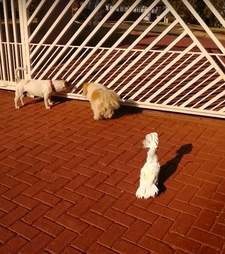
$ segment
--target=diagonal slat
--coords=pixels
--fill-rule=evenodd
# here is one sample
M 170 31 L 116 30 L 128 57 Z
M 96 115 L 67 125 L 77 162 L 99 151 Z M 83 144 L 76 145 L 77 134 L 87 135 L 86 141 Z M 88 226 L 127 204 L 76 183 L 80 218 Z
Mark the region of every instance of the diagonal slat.
M 76 68 L 70 75 L 68 78 L 69 79 L 71 79 L 75 73 L 76 72 L 77 72 L 86 61 L 86 60 L 94 54 L 103 44 L 113 32 L 117 29 L 120 24 L 132 11 L 135 7 L 137 5 L 140 3 L 140 0 L 136 0 L 126 13 L 126 14 L 123 15 L 112 27 L 103 38 L 99 41 L 95 47 L 91 52 Z M 102 21 L 105 22 L 112 14 L 116 9 L 117 7 L 115 4 L 113 7 L 108 13 Z M 115 48 L 115 45 L 113 45 L 110 49 Z M 118 1 L 117 4 L 120 4 L 121 2 L 122 1 Z M 80 83 L 84 82 L 83 81 L 83 80 L 79 82 Z M 88 38 L 89 41 L 92 38 Z M 91 72 L 91 71 L 92 70 L 88 71 Z M 79 84 L 76 85 L 79 86 Z
M 27 22 L 28 24 L 29 26 L 33 20 L 44 4 L 45 4 L 46 0 L 41 0 L 37 7 L 33 13 L 30 17 Z
M 57 18 L 51 26 L 43 37 L 43 38 L 40 39 L 39 43 L 35 48 L 35 49 L 31 51 L 31 60 L 35 54 L 47 38 L 53 30 L 64 16 L 67 12 L 71 6 L 73 4 L 74 0 L 70 0 L 69 2 L 64 9 Z M 75 16 L 74 19 L 76 18 Z
M 122 58 L 128 54 L 130 50 L 134 48 L 144 37 L 144 36 L 148 34 L 152 29 L 168 12 L 166 9 L 162 14 L 158 16 L 156 20 L 135 40 L 125 51 L 114 63 L 114 64 L 110 66 L 111 67 L 107 69 L 107 71 L 100 76 L 97 81 L 99 82 L 102 79 L 117 65 Z M 113 86 L 114 82 L 115 84 L 119 78 L 124 75 L 127 71 L 128 70 L 144 56 L 146 52 L 148 52 L 157 42 L 158 41 L 162 38 L 164 33 L 161 34 L 161 35 L 157 37 L 157 39 L 148 46 L 143 52 L 122 71 L 113 81 L 111 81 L 108 87 L 109 87 Z M 175 23 L 172 23 L 166 30 L 168 29 L 169 30 L 171 26 L 175 25 Z
M 180 94 L 186 90 L 187 88 L 193 84 L 202 77 L 206 75 L 212 68 L 210 65 L 209 67 L 208 67 L 202 72 L 193 79 L 190 81 L 180 89 L 177 91 L 171 96 L 166 100 L 162 103 L 164 104 L 168 104 L 175 98 Z
M 202 106 L 201 105 L 200 109 L 205 109 L 215 102 L 219 99 L 225 95 L 225 91 L 222 91 L 222 92 L 215 96 Z M 223 86 L 224 86 L 224 84 L 220 85 Z
M 32 70 L 32 73 L 34 73 L 39 66 L 43 63 L 45 59 L 51 52 L 57 44 L 58 42 L 67 30 L 80 14 L 86 6 L 88 2 L 88 0 L 85 0 L 82 5 L 79 9 L 71 19 L 62 30 L 60 33 L 52 43 L 51 45 L 39 61 Z M 66 49 L 70 44 L 75 37 L 74 34 L 73 36 L 65 46 L 65 49 L 62 49 L 63 52 L 60 52 L 60 56 Z M 53 65 L 57 61 L 55 58 L 54 62 L 51 63 L 51 66 L 49 66 L 47 72 Z M 85 24 L 88 23 L 89 19 L 87 19 Z M 39 78 L 43 78 L 44 74 Z M 58 57 L 57 60 L 59 57 L 58 55 Z M 84 24 L 83 26 L 85 26 Z
M 225 49 L 221 42 L 220 42 L 214 34 L 209 28 L 197 12 L 196 13 L 194 9 L 191 5 L 187 0 L 183 0 L 183 1 L 186 6 L 191 12 L 193 16 L 194 16 L 210 37 L 217 46 L 221 51 L 224 55 L 225 53 Z
M 39 23 L 38 25 L 33 32 L 29 37 L 29 41 L 31 42 L 34 37 L 44 24 L 45 22 L 51 14 L 54 9 L 60 1 L 61 0 L 55 0 L 53 3 L 53 4 L 46 13 L 45 15 Z
M 145 72 L 152 66 L 164 55 L 180 41 L 186 34 L 186 33 L 184 30 L 173 42 L 166 47 L 164 51 L 163 51 L 140 72 L 128 83 L 131 83 L 135 81 L 140 77 L 142 76 L 144 72 Z M 172 60 L 170 64 L 164 68 L 149 81 L 136 92 L 129 98 L 133 99 L 137 96 L 143 91 L 152 83 L 166 71 L 166 69 L 168 69 L 180 58 L 186 53 L 187 53 L 187 49 L 184 52 L 178 56 L 173 60 Z M 193 45 L 190 45 L 188 48 L 189 49 L 193 47 Z

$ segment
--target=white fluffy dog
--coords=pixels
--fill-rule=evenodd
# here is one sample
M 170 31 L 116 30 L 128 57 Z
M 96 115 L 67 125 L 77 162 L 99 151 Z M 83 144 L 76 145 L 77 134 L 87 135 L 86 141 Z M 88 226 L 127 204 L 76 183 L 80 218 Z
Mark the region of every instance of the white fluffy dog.
M 147 159 L 144 165 L 141 170 L 140 175 L 140 181 L 139 186 L 136 192 L 136 197 L 138 198 L 142 198 L 146 199 L 150 197 L 155 197 L 158 193 L 158 189 L 156 185 L 157 185 L 159 172 L 160 170 L 160 166 L 156 152 L 156 150 L 158 146 L 158 134 L 156 133 L 151 133 L 146 135 L 143 144 L 145 148 L 149 148 L 147 155 Z
M 89 83 L 85 83 L 83 86 L 83 94 L 89 101 L 91 105 L 91 108 L 93 112 L 94 118 L 96 120 L 104 119 L 108 119 L 112 117 L 114 113 L 114 111 L 120 107 L 120 99 L 118 95 L 112 90 L 108 89 L 104 86 L 101 84 L 93 82 Z
M 52 106 L 51 97 L 54 93 L 61 92 L 65 91 L 68 87 L 65 81 L 63 80 L 19 80 L 16 82 L 15 95 L 14 101 L 15 103 L 15 108 L 19 110 L 19 105 L 18 103 L 19 99 L 23 107 L 24 104 L 23 99 L 23 98 L 26 93 L 31 96 L 35 96 L 42 97 L 44 98 L 44 102 L 46 109 L 50 109 L 51 104 Z

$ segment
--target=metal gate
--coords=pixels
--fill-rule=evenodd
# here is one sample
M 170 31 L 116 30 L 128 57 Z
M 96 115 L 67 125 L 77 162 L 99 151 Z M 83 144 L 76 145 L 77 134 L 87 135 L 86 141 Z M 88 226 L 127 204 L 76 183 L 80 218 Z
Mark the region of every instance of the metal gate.
M 143 5 L 141 0 L 131 1 L 131 5 L 126 5 L 124 0 L 112 1 L 103 0 L 95 1 L 87 0 L 83 1 L 73 0 L 0 0 L 0 89 L 14 89 L 15 69 L 20 68 L 21 77 L 31 79 L 65 79 L 71 83 L 71 92 L 65 95 L 70 98 L 84 99 L 81 94 L 81 86 L 84 81 L 97 81 L 114 90 L 120 95 L 124 103 L 146 108 L 176 112 L 225 118 L 225 47 L 224 34 L 225 20 L 209 0 L 203 0 L 208 10 L 217 21 L 220 27 L 216 30 L 210 29 L 188 0 L 180 0 L 181 7 L 188 11 L 199 25 L 195 26 L 186 24 L 181 14 L 171 4 L 170 0 L 161 0 L 149 1 L 149 5 Z

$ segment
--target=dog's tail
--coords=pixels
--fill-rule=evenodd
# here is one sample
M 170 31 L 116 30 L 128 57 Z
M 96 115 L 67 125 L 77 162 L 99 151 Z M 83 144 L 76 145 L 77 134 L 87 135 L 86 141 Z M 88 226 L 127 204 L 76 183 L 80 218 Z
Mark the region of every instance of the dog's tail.
M 15 78 L 16 82 L 19 82 L 21 80 L 20 75 L 20 71 L 25 69 L 23 68 L 19 67 L 15 69 Z

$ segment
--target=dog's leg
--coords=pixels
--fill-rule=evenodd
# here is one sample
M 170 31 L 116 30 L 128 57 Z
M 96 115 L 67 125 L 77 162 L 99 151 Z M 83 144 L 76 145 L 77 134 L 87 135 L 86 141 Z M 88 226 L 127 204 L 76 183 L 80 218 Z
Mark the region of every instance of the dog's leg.
M 53 103 L 49 97 L 48 99 L 48 105 L 52 106 L 53 104 Z
M 16 110 L 17 109 L 19 109 L 20 108 L 18 104 L 19 97 L 17 96 L 15 96 L 14 101 Z
M 14 101 L 16 110 L 17 109 L 19 109 L 18 100 L 19 102 L 20 95 L 18 94 L 18 90 L 15 91 L 15 96 Z
M 105 112 L 104 117 L 109 119 L 112 118 L 113 114 L 113 111 L 110 109 L 109 109 Z
M 100 120 L 101 118 L 100 112 L 98 108 L 98 105 L 97 105 L 93 103 L 92 102 L 91 107 L 93 112 L 93 116 L 94 120 Z
M 23 93 L 20 97 L 20 101 L 22 106 L 24 106 L 23 97 L 24 97 Z
M 46 109 L 50 109 L 50 105 L 48 104 L 49 96 L 48 95 L 44 95 L 44 101 L 45 107 Z
M 94 113 L 94 120 L 100 120 L 101 118 L 100 114 L 99 114 L 95 112 Z

